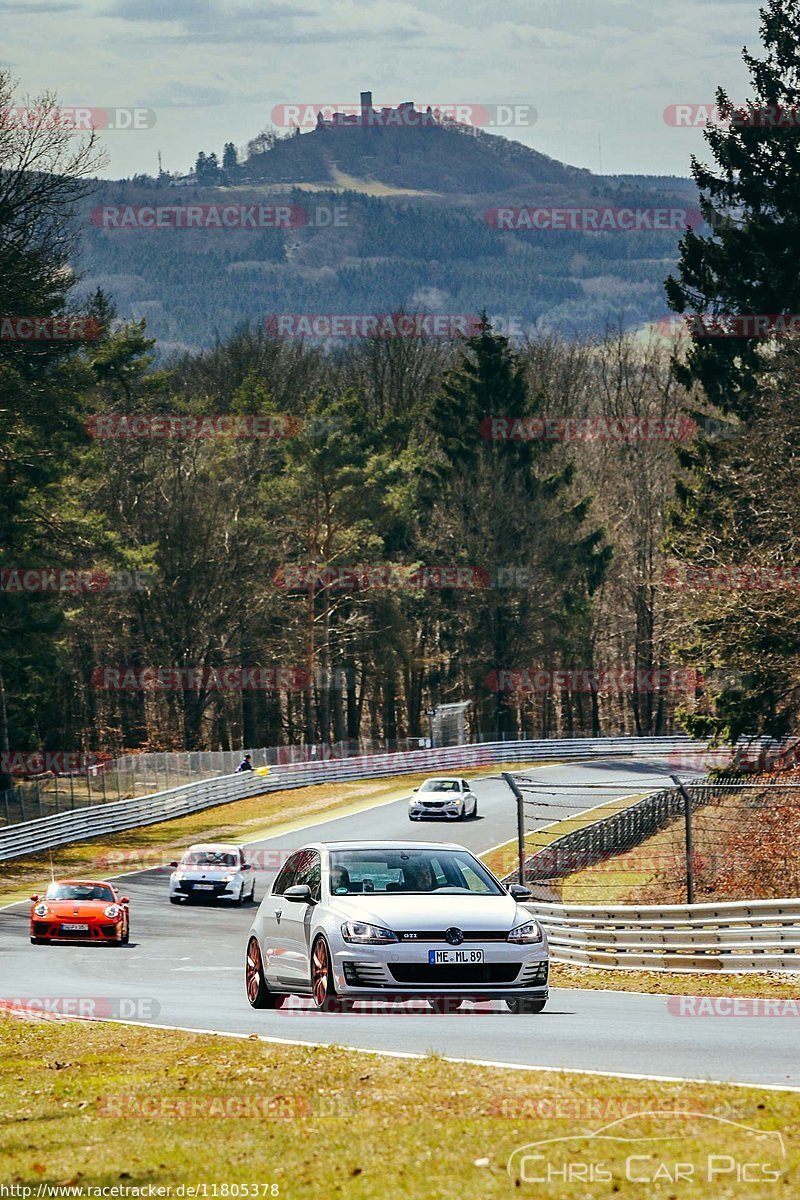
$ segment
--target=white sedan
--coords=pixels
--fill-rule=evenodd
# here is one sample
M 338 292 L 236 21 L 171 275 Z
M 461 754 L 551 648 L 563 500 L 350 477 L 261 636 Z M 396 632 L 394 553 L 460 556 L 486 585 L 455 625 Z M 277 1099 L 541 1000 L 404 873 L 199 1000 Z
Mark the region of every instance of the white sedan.
M 414 793 L 410 799 L 408 813 L 410 820 L 418 820 L 424 817 L 444 817 L 448 819 L 463 819 L 477 816 L 477 798 L 468 781 L 458 777 L 439 777 L 425 780 L 420 787 L 414 789 Z
M 255 875 L 252 865 L 247 862 L 244 849 L 240 846 L 231 844 L 198 844 L 188 848 L 180 861 L 173 861 L 170 865 L 174 869 L 170 876 L 169 893 L 170 903 L 177 904 L 195 899 L 224 900 L 240 904 L 247 900 L 254 901 Z
M 311 996 L 318 1010 L 340 1011 L 359 999 L 405 1000 L 422 996 L 437 1012 L 458 1008 L 464 999 L 502 998 L 512 1012 L 538 1013 L 544 1008 L 548 993 L 548 947 L 544 930 L 520 903 L 531 894 L 517 884 L 506 889 L 471 852 L 457 845 L 407 842 L 339 842 L 310 844 L 289 857 L 260 906 L 248 938 L 245 973 L 247 997 L 253 1008 L 281 1008 L 289 995 Z

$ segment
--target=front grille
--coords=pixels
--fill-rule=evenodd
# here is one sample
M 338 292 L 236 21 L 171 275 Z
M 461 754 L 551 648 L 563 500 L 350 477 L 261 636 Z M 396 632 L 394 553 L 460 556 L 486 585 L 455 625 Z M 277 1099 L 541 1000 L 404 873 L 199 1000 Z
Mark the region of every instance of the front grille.
M 59 937 L 66 938 L 73 938 L 86 940 L 91 937 L 92 933 L 91 929 L 87 930 L 68 930 L 61 926 L 57 932 Z
M 422 930 L 420 931 L 395 931 L 399 939 L 403 942 L 436 942 L 446 946 L 445 930 Z M 473 931 L 463 930 L 464 942 L 506 942 L 508 934 L 504 931 Z
M 389 970 L 394 980 L 400 983 L 416 984 L 507 984 L 515 980 L 520 970 L 521 962 L 511 963 L 455 964 L 432 965 L 419 963 L 407 964 L 389 964 Z
M 209 881 L 212 885 L 212 890 L 205 886 L 198 890 L 197 882 L 193 881 L 183 881 L 178 885 L 182 891 L 199 896 L 215 896 L 225 892 L 228 885 L 220 881 Z

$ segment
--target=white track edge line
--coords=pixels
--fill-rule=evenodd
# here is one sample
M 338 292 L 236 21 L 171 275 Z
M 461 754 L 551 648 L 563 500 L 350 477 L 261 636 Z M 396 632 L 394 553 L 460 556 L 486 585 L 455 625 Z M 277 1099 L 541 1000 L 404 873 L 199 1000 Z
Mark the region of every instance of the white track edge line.
M 233 1038 L 240 1040 L 258 1040 L 266 1043 L 333 1050 L 338 1050 L 410 1060 L 422 1060 L 433 1058 L 442 1061 L 518 1071 L 536 1071 L 552 1074 L 586 1075 L 594 1077 L 625 1079 L 639 1081 L 743 1088 L 765 1091 L 800 1093 L 800 1086 L 752 1083 L 687 1077 L 677 1077 L 625 1072 L 603 1071 L 587 1068 L 557 1067 L 532 1064 L 518 1064 L 494 1060 L 487 1060 L 427 1053 L 410 1052 L 349 1046 L 338 1043 L 307 1041 L 259 1034 L 222 1031 L 116 1019 L 102 1019 L 97 1022 L 202 1035 Z

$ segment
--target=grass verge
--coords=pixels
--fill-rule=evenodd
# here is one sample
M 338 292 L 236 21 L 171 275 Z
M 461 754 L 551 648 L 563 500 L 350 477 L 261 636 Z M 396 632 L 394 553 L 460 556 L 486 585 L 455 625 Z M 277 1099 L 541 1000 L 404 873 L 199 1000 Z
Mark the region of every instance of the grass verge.
M 73 1187 L 75 1196 L 92 1197 L 91 1187 L 207 1186 L 206 1196 L 279 1196 L 287 1200 L 314 1200 L 321 1196 L 361 1197 L 365 1200 L 493 1200 L 514 1194 L 533 1198 L 601 1196 L 659 1200 L 686 1194 L 705 1200 L 754 1196 L 754 1183 L 736 1181 L 744 1162 L 755 1164 L 750 1172 L 776 1171 L 781 1195 L 797 1194 L 800 1095 L 697 1083 L 672 1084 L 448 1063 L 433 1056 L 409 1061 L 334 1048 L 309 1048 L 106 1024 L 31 1022 L 0 1016 L 0 1141 L 2 1182 L 32 1186 L 32 1196 L 53 1197 L 53 1187 Z M 507 1173 L 508 1158 L 523 1146 L 548 1139 L 570 1139 L 533 1150 L 543 1156 Z M 586 1134 L 621 1118 L 615 1137 L 666 1139 L 632 1143 L 587 1140 Z M 587 1171 L 604 1168 L 612 1181 L 586 1189 Z M 529 1181 L 532 1175 L 572 1171 L 572 1186 L 560 1174 L 550 1185 Z M 691 1183 L 670 1181 L 676 1162 L 692 1167 Z M 520 1018 L 537 1035 L 547 1017 Z M 256 1191 L 234 1191 L 230 1185 L 259 1185 Z M 625 1167 L 629 1155 L 636 1155 L 635 1172 Z M 652 1180 L 646 1187 L 625 1175 Z
M 73 844 L 52 850 L 53 869 L 57 877 L 110 874 L 163 865 L 165 860 L 197 840 L 254 842 L 278 835 L 314 816 L 335 816 L 365 810 L 374 804 L 404 798 L 431 773 L 418 773 L 370 780 L 323 784 L 263 794 L 209 808 L 191 815 Z M 32 891 L 40 890 L 50 880 L 50 855 L 45 853 L 0 863 L 0 901 L 7 903 L 27 899 Z M 459 772 L 460 777 L 478 778 L 512 768 L 508 763 L 496 766 L 470 769 Z M 526 763 L 525 769 L 543 765 Z
M 720 996 L 740 996 L 773 999 L 800 999 L 800 957 L 797 974 L 783 971 L 769 971 L 737 974 L 716 972 L 684 972 L 654 971 L 636 968 L 626 969 L 598 968 L 552 963 L 550 970 L 550 985 L 554 987 L 653 993 L 665 995 Z

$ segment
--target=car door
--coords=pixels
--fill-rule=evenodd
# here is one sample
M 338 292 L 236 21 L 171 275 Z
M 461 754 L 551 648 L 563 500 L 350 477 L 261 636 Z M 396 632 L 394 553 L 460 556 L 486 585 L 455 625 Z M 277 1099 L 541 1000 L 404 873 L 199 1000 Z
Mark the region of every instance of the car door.
M 310 990 L 310 939 L 314 905 L 294 902 L 284 902 L 280 920 L 281 935 L 285 948 L 283 968 L 282 973 L 290 983 L 300 989 Z M 319 903 L 321 890 L 321 856 L 317 850 L 308 849 L 301 852 L 293 882 L 294 886 L 307 884 L 315 901 Z
M 268 986 L 280 984 L 288 974 L 288 968 L 286 964 L 287 950 L 285 934 L 286 927 L 282 925 L 284 912 L 289 906 L 283 896 L 286 889 L 294 883 L 298 866 L 301 861 L 302 851 L 297 851 L 288 858 L 273 882 L 272 888 L 265 896 L 259 909 L 258 919 L 260 931 L 265 976 Z

